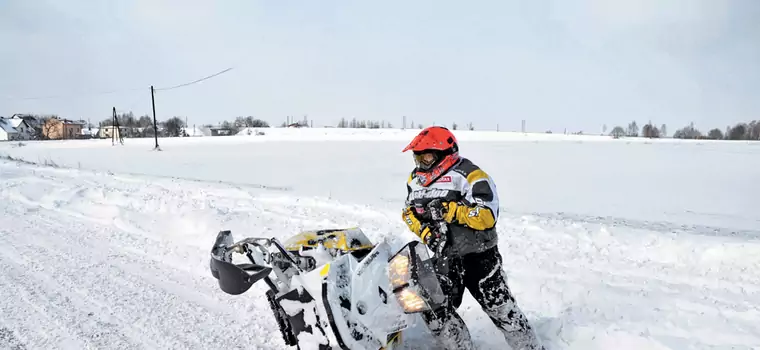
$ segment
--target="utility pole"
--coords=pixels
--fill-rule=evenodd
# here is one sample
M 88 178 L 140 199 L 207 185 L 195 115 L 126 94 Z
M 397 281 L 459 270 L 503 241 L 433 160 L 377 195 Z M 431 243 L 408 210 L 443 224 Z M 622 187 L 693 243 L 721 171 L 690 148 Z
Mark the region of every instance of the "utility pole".
M 158 131 L 157 126 L 157 122 L 155 108 L 154 92 L 154 88 L 151 84 L 151 92 L 152 108 L 153 114 L 154 130 L 155 146 L 154 150 L 156 150 L 160 151 L 157 138 Z
M 115 107 L 113 107 L 112 112 L 113 112 L 112 117 L 112 145 L 115 145 L 116 139 L 118 138 L 120 143 L 123 145 L 123 138 L 121 134 L 120 133 L 120 127 L 118 119 L 116 112 Z M 118 137 L 117 134 L 118 132 Z
M 112 130 L 112 146 L 115 145 L 115 136 L 117 121 L 115 107 L 113 107 L 112 114 L 112 126 L 111 124 Z

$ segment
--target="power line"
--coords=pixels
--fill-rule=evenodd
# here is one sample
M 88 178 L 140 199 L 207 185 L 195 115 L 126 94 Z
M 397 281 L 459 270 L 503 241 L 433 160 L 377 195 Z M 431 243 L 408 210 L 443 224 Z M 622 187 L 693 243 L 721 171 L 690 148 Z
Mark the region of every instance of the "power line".
M 153 90 L 158 91 L 164 91 L 178 88 L 194 84 L 209 79 L 227 72 L 233 69 L 232 67 L 202 78 L 194 81 L 174 86 L 166 88 L 156 88 Z
M 22 97 L 4 96 L 0 97 L 5 100 L 42 100 L 49 99 L 72 98 L 79 98 L 100 95 L 144 91 L 145 88 L 133 88 L 129 89 L 123 89 L 86 93 L 82 93 L 63 95 L 37 96 L 27 97 Z M 170 90 L 190 85 L 195 84 L 222 74 L 234 69 L 231 67 L 211 75 L 187 83 L 165 88 L 156 88 L 155 91 L 163 91 Z

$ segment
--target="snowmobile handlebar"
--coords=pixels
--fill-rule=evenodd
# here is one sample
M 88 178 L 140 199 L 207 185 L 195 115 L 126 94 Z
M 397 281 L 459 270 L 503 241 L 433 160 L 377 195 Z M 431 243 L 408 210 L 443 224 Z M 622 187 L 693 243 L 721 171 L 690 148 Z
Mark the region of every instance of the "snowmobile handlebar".
M 232 239 L 231 230 L 219 231 L 211 252 L 210 268 L 213 276 L 217 278 L 221 289 L 232 295 L 244 293 L 258 280 L 264 279 L 272 289 L 277 289 L 267 277 L 273 269 L 272 264 L 285 263 L 290 264 L 296 269 L 303 272 L 302 268 L 293 257 L 276 238 L 248 237 L 236 242 Z M 247 257 L 250 263 L 232 263 L 232 253 L 237 253 Z M 278 251 L 276 261 L 270 249 L 273 245 Z
M 220 245 L 226 248 L 226 250 L 246 255 L 254 264 L 256 263 L 251 255 L 251 246 L 258 250 L 264 258 L 265 256 L 264 262 L 268 264 L 272 264 L 272 256 L 268 249 L 273 245 L 284 258 L 298 269 L 302 271 L 298 263 L 291 253 L 286 250 L 282 244 L 275 238 L 253 237 L 248 237 L 229 245 L 224 244 Z M 229 230 L 220 232 L 220 236 L 229 234 Z

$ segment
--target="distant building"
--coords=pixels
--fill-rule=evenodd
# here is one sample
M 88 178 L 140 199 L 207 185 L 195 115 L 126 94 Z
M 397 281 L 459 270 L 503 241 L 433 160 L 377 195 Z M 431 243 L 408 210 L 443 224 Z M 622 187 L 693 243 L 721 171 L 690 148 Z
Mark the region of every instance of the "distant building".
M 83 138 L 99 138 L 99 132 L 100 132 L 99 128 L 95 128 L 89 127 L 88 128 L 84 128 L 81 130 L 81 134 Z
M 103 126 L 99 128 L 98 136 L 101 138 L 110 138 L 114 137 L 119 138 L 127 135 L 127 127 L 123 126 L 119 126 L 117 130 L 116 126 L 108 125 L 107 126 Z
M 34 129 L 24 118 L 15 117 L 10 119 L 10 123 L 16 130 L 18 134 L 18 140 L 30 140 L 36 131 Z
M 84 123 L 80 121 L 75 121 L 54 117 L 54 118 L 47 119 L 42 127 L 42 134 L 45 139 L 78 139 L 82 133 Z
M 224 127 L 218 126 L 220 127 L 211 127 L 209 128 L 211 137 L 212 136 L 230 136 L 235 134 L 237 130 L 228 127 Z
M 0 118 L 0 141 L 10 141 L 17 140 L 18 136 L 18 131 L 11 125 L 10 119 Z
M 186 127 L 182 128 L 182 130 L 181 135 L 189 137 L 193 137 L 212 136 L 212 132 L 211 128 L 202 126 L 197 127 L 195 125 L 191 127 Z

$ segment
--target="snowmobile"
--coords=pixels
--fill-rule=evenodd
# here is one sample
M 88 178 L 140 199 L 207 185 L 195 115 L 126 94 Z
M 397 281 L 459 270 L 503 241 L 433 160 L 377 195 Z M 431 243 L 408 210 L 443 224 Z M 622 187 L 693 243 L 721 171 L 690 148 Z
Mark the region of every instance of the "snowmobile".
M 210 269 L 221 290 L 232 295 L 244 294 L 256 282 L 263 280 L 268 287 L 265 294 L 285 344 L 299 348 L 332 349 L 398 349 L 402 342 L 402 331 L 412 325 L 416 313 L 438 308 L 446 301 L 434 269 L 434 260 L 429 255 L 426 247 L 420 241 L 411 241 L 394 253 L 387 242 L 373 244 L 360 228 L 301 231 L 283 243 L 274 238 L 246 238 L 235 242 L 230 231 L 220 231 L 211 250 Z

